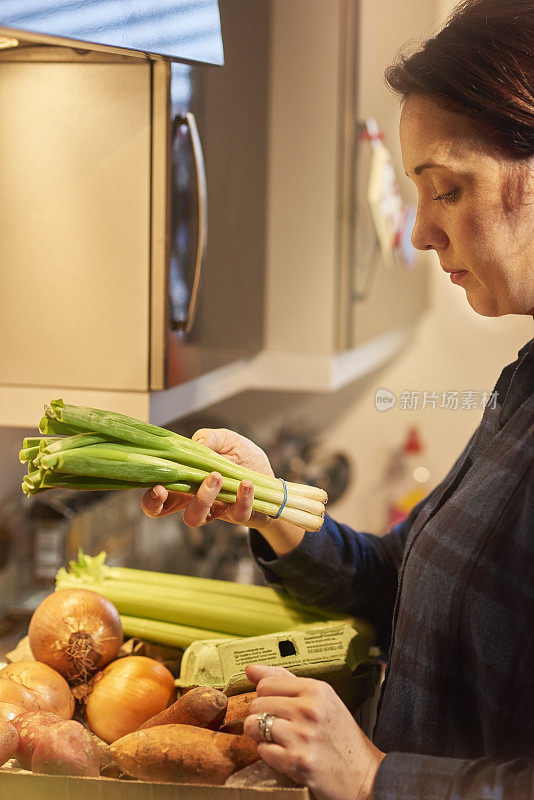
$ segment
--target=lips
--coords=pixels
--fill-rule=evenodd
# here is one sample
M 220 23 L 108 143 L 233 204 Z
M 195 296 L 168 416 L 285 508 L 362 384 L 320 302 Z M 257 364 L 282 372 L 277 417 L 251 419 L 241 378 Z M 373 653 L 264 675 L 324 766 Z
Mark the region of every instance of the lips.
M 469 272 L 466 270 L 458 270 L 454 271 L 449 271 L 450 279 L 452 283 L 460 283 L 463 279 Z

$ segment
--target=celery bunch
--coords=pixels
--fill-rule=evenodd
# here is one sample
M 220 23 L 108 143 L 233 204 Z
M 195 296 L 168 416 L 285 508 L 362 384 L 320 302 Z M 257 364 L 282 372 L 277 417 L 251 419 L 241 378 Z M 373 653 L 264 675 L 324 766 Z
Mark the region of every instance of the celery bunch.
M 61 400 L 54 400 L 47 406 L 39 427 L 42 437 L 26 437 L 19 455 L 20 461 L 28 464 L 28 473 L 23 478 L 22 489 L 25 494 L 31 495 L 57 487 L 86 490 L 114 490 L 143 487 L 160 484 L 173 491 L 194 494 L 210 472 L 217 471 L 223 476 L 223 484 L 217 499 L 230 504 L 235 502 L 239 482 L 248 478 L 254 485 L 253 510 L 284 519 L 308 531 L 317 531 L 322 527 L 327 496 L 322 489 L 293 483 L 284 484 L 280 479 L 262 474 L 237 465 L 204 445 L 170 431 L 118 413 L 66 404 Z
M 112 567 L 105 564 L 105 551 L 93 558 L 80 551 L 78 561 L 71 561 L 68 570 L 61 568 L 56 575 L 56 590 L 82 587 L 98 592 L 108 598 L 118 609 L 125 634 L 167 645 L 185 647 L 195 640 L 233 638 L 240 636 L 255 636 L 279 631 L 301 629 L 332 619 L 347 621 L 357 628 L 364 641 L 370 643 L 374 634 L 367 623 L 346 618 L 324 609 L 301 605 L 284 592 L 265 587 L 173 574 L 168 574 L 122 567 Z

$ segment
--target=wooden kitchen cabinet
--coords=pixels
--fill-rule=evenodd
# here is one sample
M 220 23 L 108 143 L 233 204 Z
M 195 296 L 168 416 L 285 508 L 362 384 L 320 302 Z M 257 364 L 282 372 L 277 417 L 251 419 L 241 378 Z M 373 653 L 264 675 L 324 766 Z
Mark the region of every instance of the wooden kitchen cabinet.
M 8 112 L 0 115 L 0 140 L 2 149 L 0 211 L 0 255 L 1 336 L 0 381 L 7 385 L 138 391 L 146 389 L 148 372 L 150 209 L 151 66 L 147 60 L 130 63 L 87 63 L 81 62 L 1 62 L 0 67 L 0 93 Z
M 308 0 L 304 14 L 300 3 L 273 0 L 271 11 L 271 80 L 269 135 L 268 221 L 265 350 L 262 356 L 266 387 L 271 379 L 281 388 L 332 390 L 369 371 L 399 351 L 425 307 L 427 279 L 420 265 L 410 271 L 399 265 L 384 265 L 376 248 L 370 265 L 362 248 L 351 253 L 351 239 L 356 229 L 362 241 L 374 237 L 368 216 L 354 199 L 360 119 L 375 114 L 389 141 L 396 141 L 397 112 L 396 101 L 383 102 L 383 59 L 393 54 L 367 51 L 364 28 L 380 24 L 367 0 Z M 355 290 L 362 275 L 370 270 L 374 274 L 363 299 Z

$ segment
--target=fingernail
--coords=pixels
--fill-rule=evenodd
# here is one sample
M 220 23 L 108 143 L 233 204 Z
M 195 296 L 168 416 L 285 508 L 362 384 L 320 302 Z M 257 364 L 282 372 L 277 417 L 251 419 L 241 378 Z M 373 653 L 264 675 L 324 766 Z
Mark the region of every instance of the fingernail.
M 248 482 L 244 482 L 244 488 L 247 493 L 249 493 L 253 491 L 253 487 L 254 488 L 252 483 L 247 481 Z
M 216 477 L 212 475 L 210 475 L 207 482 L 208 486 L 208 488 L 215 488 L 219 483 L 219 478 Z
M 159 495 L 158 494 L 153 487 L 150 491 L 150 496 L 154 499 L 159 499 Z

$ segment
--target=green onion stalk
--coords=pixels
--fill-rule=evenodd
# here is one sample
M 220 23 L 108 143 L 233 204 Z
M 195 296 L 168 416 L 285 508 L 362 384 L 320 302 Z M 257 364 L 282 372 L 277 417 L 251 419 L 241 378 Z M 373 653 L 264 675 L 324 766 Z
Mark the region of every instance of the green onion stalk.
M 218 471 L 224 480 L 218 498 L 229 505 L 235 502 L 240 481 L 247 479 L 254 484 L 253 510 L 273 516 L 278 516 L 311 532 L 318 531 L 323 525 L 327 494 L 319 488 L 288 482 L 239 466 L 202 444 L 160 427 L 114 412 L 65 404 L 62 400 L 56 400 L 45 406 L 45 414 L 40 423 L 41 437 L 25 437 L 19 456 L 21 462 L 28 464 L 28 474 L 23 478 L 22 489 L 28 496 L 56 488 L 64 488 L 97 491 L 143 488 L 159 483 L 171 491 L 194 494 L 210 472 Z

